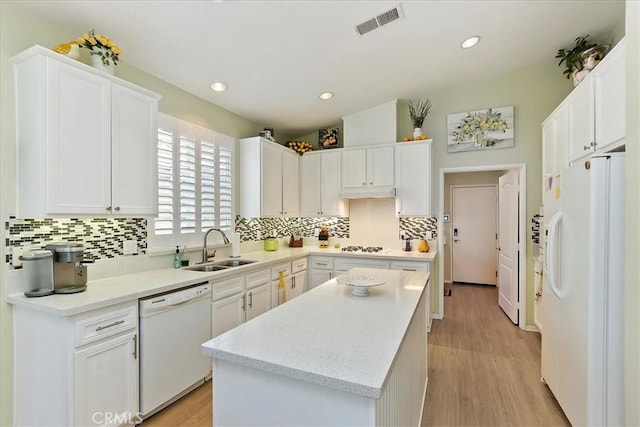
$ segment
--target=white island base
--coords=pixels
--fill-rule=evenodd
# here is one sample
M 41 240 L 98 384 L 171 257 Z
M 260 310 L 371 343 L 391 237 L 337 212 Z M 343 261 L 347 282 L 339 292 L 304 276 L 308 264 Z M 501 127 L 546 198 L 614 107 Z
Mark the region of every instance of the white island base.
M 203 352 L 213 358 L 214 385 L 213 398 L 213 422 L 214 426 L 299 426 L 310 425 L 339 426 L 420 426 L 427 384 L 427 273 L 366 269 L 353 269 L 350 273 L 375 275 L 385 279 L 386 283 L 373 289 L 368 297 L 353 296 L 350 289 L 332 280 L 273 310 L 204 344 Z

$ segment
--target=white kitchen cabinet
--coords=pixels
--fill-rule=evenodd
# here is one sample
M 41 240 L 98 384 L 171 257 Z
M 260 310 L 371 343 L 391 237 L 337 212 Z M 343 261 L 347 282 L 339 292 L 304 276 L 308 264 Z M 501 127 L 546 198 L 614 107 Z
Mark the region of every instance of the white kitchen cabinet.
M 342 163 L 341 167 L 342 189 L 389 187 L 394 185 L 394 146 L 385 146 L 377 147 L 373 147 L 353 149 L 344 149 L 342 152 Z
M 266 312 L 271 309 L 271 292 L 270 283 L 266 283 L 246 291 L 246 321 L 250 320 Z
M 288 301 L 296 297 L 301 295 L 305 290 L 305 286 L 307 270 L 307 259 L 306 257 L 291 262 L 291 283 L 289 287 L 285 288 L 286 300 Z
M 395 145 L 395 170 L 396 202 L 396 211 L 398 216 L 430 216 L 431 178 L 431 142 L 416 142 L 412 143 L 404 143 Z
M 38 217 L 50 215 L 151 215 L 157 213 L 157 183 L 155 146 L 157 127 L 158 95 L 39 46 L 36 46 L 14 57 L 16 89 L 18 153 L 18 215 L 22 217 Z
M 309 278 L 308 289 L 312 289 L 327 281 L 332 279 L 334 276 L 334 257 L 312 255 L 308 258 L 309 274 Z
M 326 151 L 305 153 L 301 159 L 300 176 L 300 216 L 342 216 L 346 215 L 345 203 L 338 196 L 341 186 L 341 152 L 337 150 L 330 150 Z
M 556 175 L 569 166 L 567 158 L 568 128 L 568 108 L 567 104 L 562 104 L 543 122 L 542 129 L 542 145 L 543 167 L 543 178 Z
M 23 355 L 14 360 L 15 378 L 19 379 L 14 384 L 15 408 L 14 425 L 66 425 L 70 426 L 109 425 L 109 421 L 121 424 L 129 420 L 135 423 L 138 410 L 139 387 L 138 360 L 138 307 L 137 300 L 68 317 L 42 312 L 18 305 L 14 306 L 14 343 L 16 354 Z
M 74 394 L 75 425 L 85 426 L 97 424 L 110 425 L 120 425 L 122 422 L 107 423 L 107 416 L 114 415 L 120 420 L 129 418 L 134 421 L 135 413 L 130 410 L 138 406 L 139 393 L 138 388 L 137 334 L 136 331 L 96 344 L 75 352 L 74 361 L 74 389 L 83 391 Z
M 605 152 L 624 143 L 625 130 L 625 43 L 623 38 L 612 50 L 574 90 L 570 93 L 563 103 L 567 104 L 568 112 L 569 146 L 569 161 L 577 160 L 596 151 Z
M 291 150 L 274 142 L 259 137 L 243 138 L 239 141 L 240 183 L 240 215 L 244 217 L 266 217 L 297 216 L 299 209 L 299 156 Z
M 245 293 L 243 292 L 212 302 L 212 336 L 215 337 L 242 324 L 245 320 Z
M 282 215 L 296 217 L 299 213 L 299 168 L 300 156 L 295 152 L 283 146 L 282 154 Z
M 270 269 L 266 269 L 244 275 L 240 275 L 217 282 L 212 282 L 212 332 L 214 337 L 227 331 L 271 309 Z
M 390 262 L 389 269 L 394 270 L 411 271 L 430 272 L 430 263 L 426 261 L 406 261 L 392 260 Z

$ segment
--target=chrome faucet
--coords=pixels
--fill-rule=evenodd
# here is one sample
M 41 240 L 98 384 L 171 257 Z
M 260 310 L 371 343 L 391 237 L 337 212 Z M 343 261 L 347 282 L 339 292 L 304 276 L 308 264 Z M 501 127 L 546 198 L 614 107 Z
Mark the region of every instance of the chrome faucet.
M 229 244 L 229 240 L 226 235 L 221 229 L 215 228 L 211 228 L 205 233 L 202 252 L 202 262 L 200 263 L 205 263 L 209 260 L 209 256 L 207 244 L 207 239 L 209 235 L 212 231 L 216 231 L 220 233 L 222 237 L 225 244 Z M 215 253 L 216 251 L 214 249 L 213 257 L 215 257 Z

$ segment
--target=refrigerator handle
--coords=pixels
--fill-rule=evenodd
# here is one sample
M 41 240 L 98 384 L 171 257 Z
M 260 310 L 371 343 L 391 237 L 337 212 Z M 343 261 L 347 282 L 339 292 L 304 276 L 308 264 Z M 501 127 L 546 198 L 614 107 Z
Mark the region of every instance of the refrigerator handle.
M 564 296 L 557 284 L 557 271 L 558 257 L 557 244 L 559 225 L 562 220 L 562 212 L 557 212 L 551 219 L 549 227 L 549 233 L 546 252 L 548 272 L 548 282 L 551 289 L 558 299 L 562 299 Z

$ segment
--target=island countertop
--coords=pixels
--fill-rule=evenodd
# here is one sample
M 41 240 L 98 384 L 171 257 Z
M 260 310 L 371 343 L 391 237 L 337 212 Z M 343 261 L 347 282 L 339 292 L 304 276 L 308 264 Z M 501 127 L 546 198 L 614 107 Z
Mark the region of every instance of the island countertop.
M 380 397 L 384 384 L 429 279 L 429 273 L 360 268 L 351 269 L 349 274 L 364 274 L 376 276 L 385 280 L 384 284 L 370 289 L 370 295 L 365 297 L 353 296 L 351 287 L 339 284 L 333 279 L 290 301 L 203 344 L 203 353 L 213 358 L 359 395 L 376 399 Z

